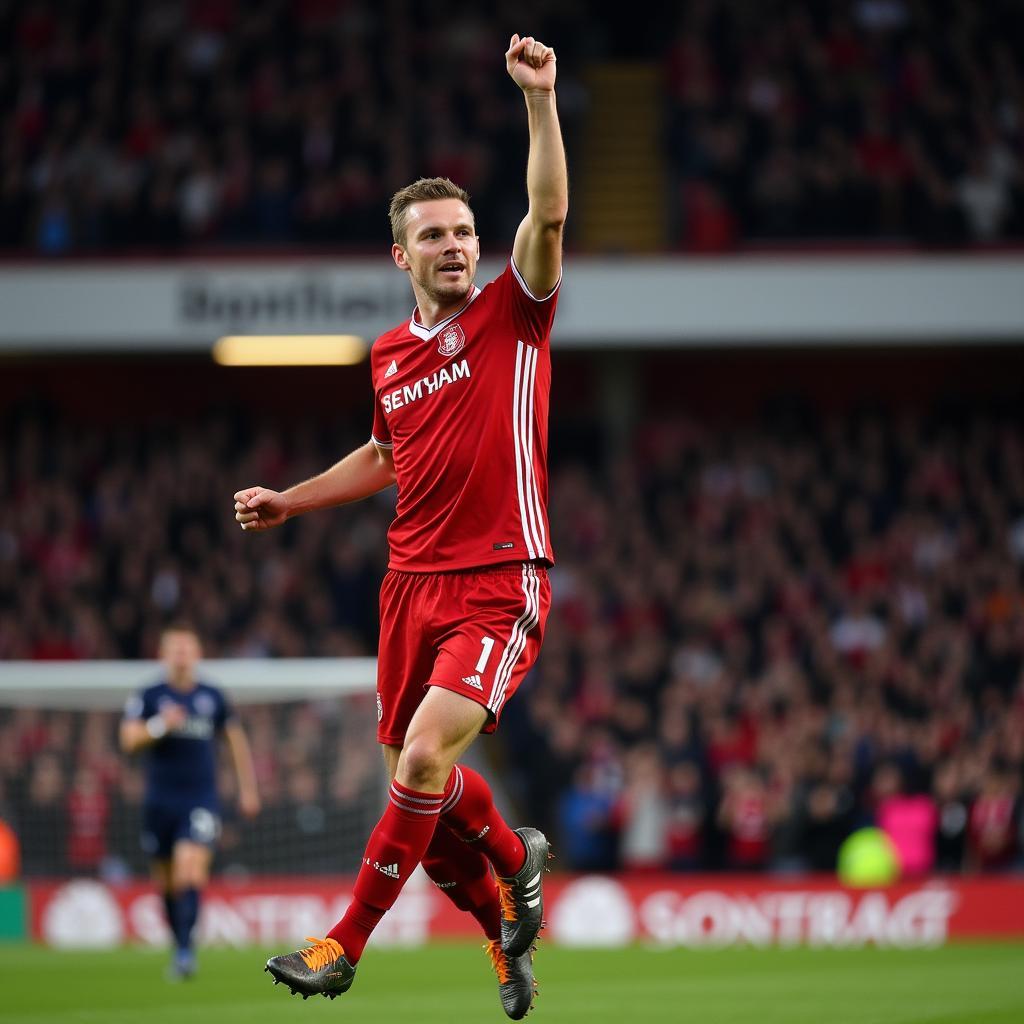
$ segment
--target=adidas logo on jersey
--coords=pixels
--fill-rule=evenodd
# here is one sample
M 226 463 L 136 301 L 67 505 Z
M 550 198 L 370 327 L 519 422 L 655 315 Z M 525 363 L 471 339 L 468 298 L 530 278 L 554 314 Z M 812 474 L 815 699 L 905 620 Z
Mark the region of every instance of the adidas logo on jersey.
M 382 865 L 377 861 L 372 862 L 368 859 L 364 859 L 364 862 L 389 878 L 396 879 L 400 878 L 399 868 L 397 863 Z
M 462 679 L 463 682 L 472 687 L 482 691 L 483 687 L 481 678 L 479 674 L 474 674 L 463 678 Z
M 392 360 L 385 372 L 384 377 L 388 378 L 392 376 L 397 373 L 398 369 L 396 360 Z

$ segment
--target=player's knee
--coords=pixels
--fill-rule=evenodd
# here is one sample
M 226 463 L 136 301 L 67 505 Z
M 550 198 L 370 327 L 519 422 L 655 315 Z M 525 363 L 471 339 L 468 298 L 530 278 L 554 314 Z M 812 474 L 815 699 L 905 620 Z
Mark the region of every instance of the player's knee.
M 438 740 L 428 735 L 420 735 L 409 740 L 404 748 L 400 759 L 397 777 L 400 783 L 412 789 L 423 792 L 439 792 L 443 790 L 448 777 L 451 771 L 450 754 Z
M 175 890 L 180 891 L 193 888 L 201 888 L 206 884 L 208 873 L 208 856 L 205 851 L 186 849 L 179 850 L 173 865 L 173 886 Z
M 196 872 L 188 872 L 176 877 L 174 883 L 174 890 L 180 893 L 191 889 L 195 889 L 199 890 L 203 889 L 206 883 L 206 878 L 202 873 Z

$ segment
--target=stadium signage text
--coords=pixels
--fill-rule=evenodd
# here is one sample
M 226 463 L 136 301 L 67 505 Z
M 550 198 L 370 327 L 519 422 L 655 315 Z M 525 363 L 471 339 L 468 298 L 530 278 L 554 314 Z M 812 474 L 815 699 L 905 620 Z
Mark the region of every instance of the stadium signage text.
M 221 329 L 253 329 L 283 325 L 292 328 L 327 324 L 344 325 L 354 322 L 400 320 L 408 315 L 410 303 L 407 285 L 403 280 L 373 279 L 369 288 L 366 281 L 353 282 L 322 274 L 309 274 L 295 277 L 259 282 L 220 279 L 211 275 L 189 277 L 182 283 L 179 308 L 181 321 L 190 326 L 211 326 Z
M 922 889 L 892 900 L 883 891 L 863 894 L 801 892 L 766 894 L 751 898 L 707 890 L 685 899 L 668 890 L 651 895 L 640 905 L 639 914 L 645 931 L 657 941 L 672 945 L 697 946 L 722 946 L 745 944 L 761 947 L 770 946 L 854 947 L 869 944 L 880 946 L 913 947 L 940 945 L 948 938 L 949 921 L 956 902 L 956 895 L 944 889 Z
M 721 260 L 663 258 L 613 259 L 569 258 L 554 336 L 555 347 L 618 348 L 626 337 L 641 345 L 673 347 L 722 343 L 808 345 L 1018 342 L 1024 315 L 1024 256 L 1010 253 L 912 257 L 874 253 L 859 257 L 808 255 L 739 256 Z M 415 303 L 406 278 L 384 254 L 371 257 L 161 261 L 44 263 L 0 268 L 0 350 L 32 351 L 205 350 L 223 333 L 352 333 L 370 339 L 408 318 Z M 503 258 L 480 263 L 478 283 L 489 281 L 503 269 Z M 451 339 L 441 354 L 454 354 Z
M 616 947 L 639 940 L 663 947 L 722 948 L 731 946 L 932 947 L 951 939 L 1009 937 L 1024 938 L 1024 881 L 1017 879 L 947 879 L 879 890 L 846 890 L 825 877 L 784 883 L 752 877 L 636 876 L 553 878 L 546 886 L 548 937 L 559 945 Z M 279 878 L 240 884 L 215 882 L 208 891 L 200 924 L 200 938 L 203 943 L 238 946 L 296 942 L 342 914 L 350 901 L 350 878 Z M 102 949 L 128 941 L 165 946 L 168 936 L 159 899 L 150 886 L 140 883 L 114 887 L 90 879 L 67 882 L 36 882 L 29 885 L 33 937 L 55 947 L 89 946 Z M 438 937 L 475 937 L 474 924 L 417 872 L 374 936 L 374 943 L 416 945 Z

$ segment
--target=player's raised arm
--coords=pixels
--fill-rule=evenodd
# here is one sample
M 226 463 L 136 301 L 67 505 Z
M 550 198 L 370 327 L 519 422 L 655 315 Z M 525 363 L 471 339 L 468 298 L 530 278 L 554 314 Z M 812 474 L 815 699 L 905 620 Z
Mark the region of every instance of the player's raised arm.
M 249 487 L 234 493 L 235 517 L 245 531 L 269 529 L 280 525 L 287 519 L 305 512 L 353 502 L 371 496 L 395 482 L 394 464 L 390 452 L 370 442 L 354 451 L 324 472 L 282 492 L 259 486 Z
M 568 211 L 568 185 L 565 153 L 558 120 L 555 95 L 556 61 L 554 50 L 532 37 L 513 35 L 505 56 L 508 73 L 523 91 L 527 107 L 530 145 L 527 169 L 528 213 L 518 228 L 513 249 L 514 262 L 530 290 L 538 298 L 546 296 L 557 284 L 561 269 L 563 230 Z

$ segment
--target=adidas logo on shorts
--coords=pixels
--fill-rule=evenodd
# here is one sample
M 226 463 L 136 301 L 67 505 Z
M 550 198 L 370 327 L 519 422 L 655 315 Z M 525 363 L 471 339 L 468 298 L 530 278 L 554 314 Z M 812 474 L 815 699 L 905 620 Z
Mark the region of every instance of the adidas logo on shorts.
M 472 687 L 482 691 L 483 687 L 481 678 L 479 674 L 474 674 L 463 678 L 462 677 L 462 682 Z

